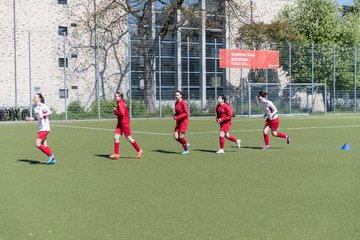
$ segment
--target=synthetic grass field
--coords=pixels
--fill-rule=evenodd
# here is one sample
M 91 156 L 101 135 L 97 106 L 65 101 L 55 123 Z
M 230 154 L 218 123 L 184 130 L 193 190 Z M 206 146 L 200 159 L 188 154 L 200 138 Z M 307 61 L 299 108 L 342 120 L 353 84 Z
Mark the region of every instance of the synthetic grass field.
M 279 130 L 291 135 L 292 143 L 288 146 L 283 139 L 270 137 L 271 151 L 262 151 L 263 144 L 262 129 L 263 123 L 261 119 L 234 118 L 231 134 L 242 139 L 242 148 L 238 150 L 233 142 L 225 141 L 225 155 L 215 155 L 218 146 L 218 126 L 213 119 L 191 118 L 186 138 L 191 144 L 191 155 L 181 156 L 181 145 L 172 138 L 174 123 L 172 119 L 132 120 L 133 136 L 145 152 L 140 160 L 135 160 L 136 151 L 121 137 L 121 160 L 111 160 L 106 157 L 113 152 L 113 136 L 115 121 L 53 122 L 48 142 L 57 158 L 56 165 L 45 166 L 46 158 L 34 145 L 37 123 L 0 124 L 1 153 L 0 158 L 0 240 L 43 239 L 105 240 L 109 239 L 142 240 L 243 239 L 282 239 L 286 240 L 333 239 L 360 239 L 360 117 L 356 115 L 344 116 L 282 117 Z M 346 142 L 353 148 L 349 151 L 339 149 Z

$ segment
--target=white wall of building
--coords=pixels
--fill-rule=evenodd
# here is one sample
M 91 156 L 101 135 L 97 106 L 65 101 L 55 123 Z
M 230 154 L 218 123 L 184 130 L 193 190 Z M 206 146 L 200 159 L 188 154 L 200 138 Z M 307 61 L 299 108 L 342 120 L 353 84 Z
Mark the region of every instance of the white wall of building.
M 59 99 L 59 90 L 64 88 L 63 68 L 59 68 L 58 59 L 63 57 L 63 38 L 58 35 L 58 26 L 67 26 L 69 47 L 88 42 L 89 36 L 78 34 L 82 29 L 78 22 L 76 27 L 71 27 L 71 23 L 76 23 L 74 16 L 70 17 L 69 12 L 77 11 L 76 3 L 83 0 L 69 1 L 69 5 L 62 5 L 55 1 L 16 0 L 16 46 L 17 52 L 16 57 L 17 65 L 17 106 L 30 106 L 29 71 L 29 57 L 28 34 L 31 33 L 31 62 L 32 94 L 36 88 L 44 94 L 47 104 L 60 112 L 64 111 L 64 99 Z M 0 10 L 0 84 L 2 91 L 0 95 L 0 106 L 15 106 L 15 86 L 14 53 L 13 5 L 13 0 L 3 1 Z M 69 97 L 68 102 L 79 100 L 88 106 L 94 99 L 95 76 L 94 67 L 89 67 L 88 70 L 80 73 L 75 71 L 75 66 L 90 65 L 94 62 L 94 51 L 88 48 L 76 50 L 77 58 L 69 58 L 68 81 Z M 269 22 L 282 7 L 293 2 L 281 0 L 270 1 L 266 0 L 253 0 L 253 17 L 255 21 Z M 119 71 L 116 62 L 110 62 L 105 85 L 107 96 L 111 96 L 118 81 L 118 75 L 113 74 Z M 122 45 L 117 52 L 122 56 L 121 60 L 125 64 L 127 60 L 127 37 L 125 37 Z M 240 69 L 231 69 L 230 74 L 231 83 L 239 85 Z M 125 80 L 121 88 L 126 90 L 127 80 Z M 232 43 L 229 48 L 238 48 Z M 69 49 L 69 56 L 73 49 Z M 75 85 L 78 89 L 71 89 Z

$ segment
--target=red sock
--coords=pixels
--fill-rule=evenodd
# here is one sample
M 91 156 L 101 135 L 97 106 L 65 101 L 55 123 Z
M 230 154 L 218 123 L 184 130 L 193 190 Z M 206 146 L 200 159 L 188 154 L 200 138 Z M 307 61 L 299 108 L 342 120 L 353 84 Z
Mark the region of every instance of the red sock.
M 238 140 L 232 136 L 229 136 L 227 139 L 233 142 L 236 142 Z
M 40 145 L 38 148 L 44 153 L 48 156 L 52 156 L 52 153 L 49 147 L 48 146 Z
M 114 154 L 118 154 L 117 155 L 119 154 L 119 150 L 120 144 L 119 142 L 115 142 L 114 145 Z
M 220 149 L 223 149 L 224 147 L 225 142 L 225 138 L 223 137 L 219 137 L 220 145 Z
M 286 138 L 286 134 L 279 132 L 277 132 L 277 136 L 275 137 Z
M 138 145 L 136 141 L 135 140 L 132 144 L 131 142 L 132 145 L 136 150 L 138 153 L 140 151 L 140 147 Z
M 187 143 L 185 139 L 186 138 L 179 138 L 179 141 L 182 145 L 185 151 L 188 151 L 188 148 Z
M 269 138 L 268 134 L 264 134 L 264 139 L 266 147 L 267 146 L 269 146 Z

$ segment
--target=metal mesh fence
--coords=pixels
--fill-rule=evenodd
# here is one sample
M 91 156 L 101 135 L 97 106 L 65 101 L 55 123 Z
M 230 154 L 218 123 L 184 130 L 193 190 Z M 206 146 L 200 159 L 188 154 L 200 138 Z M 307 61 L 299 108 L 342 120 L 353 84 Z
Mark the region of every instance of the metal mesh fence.
M 215 35 L 208 35 L 205 42 L 197 35 L 178 38 L 174 36 L 154 40 L 154 47 L 147 52 L 148 58 L 144 57 L 144 53 L 139 46 L 140 42 L 135 37 L 129 38 L 129 54 L 128 58 L 129 66 L 123 89 L 124 95 L 130 111 L 131 117 L 172 117 L 175 100 L 175 90 L 181 90 L 186 94 L 191 116 L 210 116 L 214 115 L 218 95 L 222 94 L 226 96 L 236 115 L 250 115 L 259 113 L 255 96 L 259 90 L 269 91 L 270 97 L 274 97 L 280 112 L 285 114 L 346 113 L 357 113 L 360 104 L 357 66 L 359 62 L 357 46 L 343 46 L 319 44 L 293 44 L 289 43 L 269 46 L 268 50 L 278 50 L 280 55 L 280 69 L 239 69 L 239 75 L 231 75 L 224 69 L 219 67 L 219 50 L 225 47 L 225 42 Z M 67 102 L 66 107 L 54 110 L 53 119 L 81 119 L 114 118 L 113 109 L 116 103 L 110 98 L 97 100 L 96 88 L 86 100 L 82 99 Z M 29 107 L 23 107 L 18 110 L 8 110 L 13 106 L 3 106 L 0 112 L 0 120 L 20 120 L 31 113 Z M 149 84 L 149 78 L 154 84 Z M 63 99 L 67 93 L 63 92 Z
M 273 102 L 278 109 L 278 112 L 282 114 L 291 114 L 295 115 L 300 114 L 325 114 L 327 111 L 326 99 L 327 93 L 325 84 L 302 84 L 298 83 L 288 84 L 282 84 L 270 83 L 266 84 L 258 83 L 251 83 L 249 87 L 247 96 L 248 100 L 247 105 L 248 107 L 247 112 L 249 116 L 254 115 L 258 115 L 263 113 L 263 108 L 257 98 L 259 92 L 264 90 L 269 93 L 268 99 Z

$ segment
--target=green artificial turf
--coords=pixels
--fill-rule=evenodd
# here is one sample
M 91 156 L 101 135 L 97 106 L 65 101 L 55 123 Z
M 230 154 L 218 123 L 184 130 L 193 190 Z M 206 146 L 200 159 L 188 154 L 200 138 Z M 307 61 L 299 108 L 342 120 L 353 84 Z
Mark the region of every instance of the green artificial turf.
M 302 239 L 360 239 L 360 181 L 360 117 L 356 115 L 342 116 L 281 117 L 279 131 L 290 134 L 293 142 L 288 146 L 284 139 L 270 137 L 272 150 L 262 151 L 263 144 L 262 129 L 262 119 L 234 118 L 231 134 L 242 139 L 242 149 L 237 149 L 234 143 L 226 141 L 224 155 L 215 155 L 219 147 L 218 138 L 218 126 L 214 119 L 202 118 L 191 118 L 186 138 L 191 144 L 190 155 L 181 155 L 181 145 L 173 139 L 174 119 L 136 119 L 132 121 L 132 135 L 144 151 L 143 158 L 135 160 L 136 150 L 121 137 L 121 158 L 117 160 L 107 158 L 113 150 L 114 121 L 52 122 L 52 130 L 47 140 L 57 159 L 56 165 L 44 165 L 48 158 L 35 147 L 36 123 L 0 124 L 0 195 L 0 240 L 34 239 L 38 240 L 65 239 L 87 240 L 91 239 L 168 240 L 212 239 L 216 240 L 245 239 Z M 351 151 L 339 150 L 346 142 L 351 146 Z

